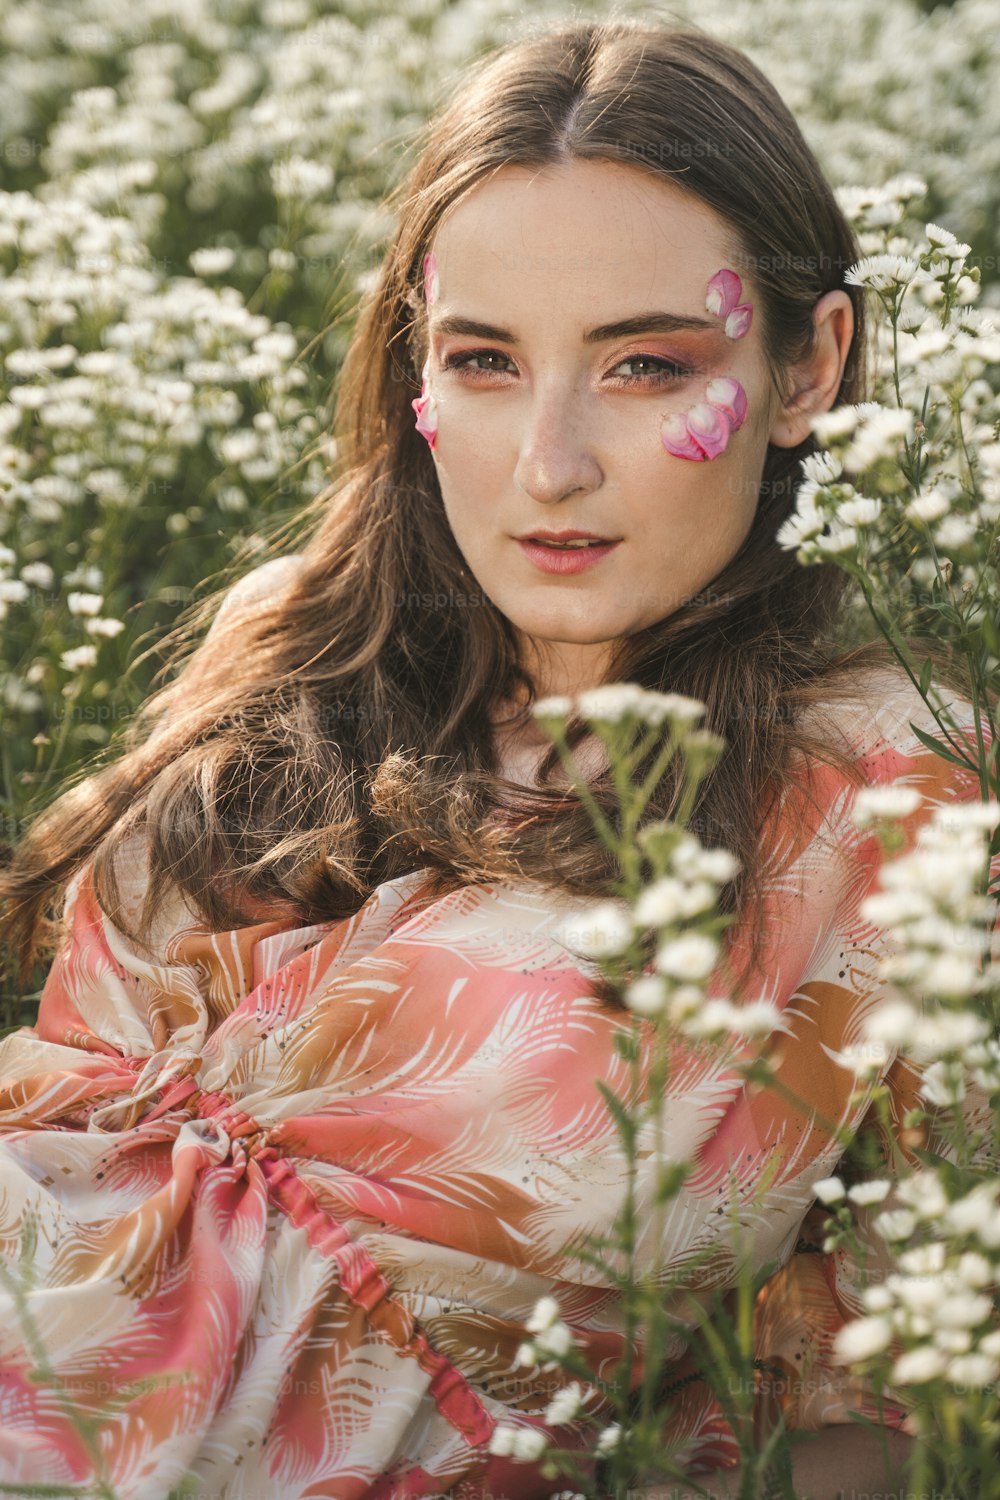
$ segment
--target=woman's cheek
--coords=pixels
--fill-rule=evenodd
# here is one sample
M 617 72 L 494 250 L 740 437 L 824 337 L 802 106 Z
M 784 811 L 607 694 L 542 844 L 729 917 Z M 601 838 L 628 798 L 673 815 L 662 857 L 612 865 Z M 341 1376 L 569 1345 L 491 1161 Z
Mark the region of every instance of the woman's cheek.
M 748 408 L 746 393 L 741 383 L 733 377 L 717 377 L 707 383 L 703 397 L 682 412 L 669 414 L 661 422 L 661 441 L 666 452 L 674 456 L 695 461 L 716 459 L 725 451 L 732 435 L 740 429 L 746 419 Z

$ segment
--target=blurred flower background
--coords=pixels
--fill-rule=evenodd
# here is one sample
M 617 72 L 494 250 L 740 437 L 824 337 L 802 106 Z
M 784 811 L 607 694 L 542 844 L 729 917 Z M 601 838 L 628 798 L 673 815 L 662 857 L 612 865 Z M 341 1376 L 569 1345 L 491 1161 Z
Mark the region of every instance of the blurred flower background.
M 189 602 L 265 553 L 267 535 L 324 487 L 331 391 L 358 307 L 394 226 L 382 200 L 411 164 L 414 134 L 475 56 L 517 37 L 574 18 L 604 17 L 607 5 L 536 0 L 528 15 L 518 0 L 195 0 L 0 0 L 0 690 L 3 836 L 9 844 L 90 758 L 117 735 L 148 690 L 158 662 L 145 654 Z M 741 0 L 679 0 L 671 7 L 620 5 L 624 13 L 693 23 L 745 49 L 780 89 L 861 231 L 864 253 L 884 252 L 906 195 L 882 192 L 887 180 L 926 186 L 919 213 L 965 243 L 964 276 L 977 275 L 979 312 L 1000 306 L 995 227 L 1000 218 L 1000 37 L 993 0 L 922 7 L 913 0 Z M 878 431 L 874 447 L 905 432 Z M 926 347 L 925 362 L 948 353 Z

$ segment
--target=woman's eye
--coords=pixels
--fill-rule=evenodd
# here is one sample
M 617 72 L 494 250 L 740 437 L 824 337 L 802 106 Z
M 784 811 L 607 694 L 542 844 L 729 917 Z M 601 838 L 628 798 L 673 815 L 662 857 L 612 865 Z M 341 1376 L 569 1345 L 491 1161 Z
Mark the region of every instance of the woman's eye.
M 469 351 L 455 354 L 446 357 L 443 363 L 446 369 L 470 369 L 477 373 L 492 376 L 506 374 L 504 370 L 488 369 L 474 369 L 471 361 L 492 359 L 509 360 L 508 356 L 504 355 L 499 351 L 486 349 Z
M 659 384 L 684 378 L 694 373 L 691 368 L 657 356 L 640 354 L 626 357 L 614 368 L 619 369 L 622 365 L 652 365 L 658 367 L 649 375 L 628 375 L 618 377 L 622 384 Z

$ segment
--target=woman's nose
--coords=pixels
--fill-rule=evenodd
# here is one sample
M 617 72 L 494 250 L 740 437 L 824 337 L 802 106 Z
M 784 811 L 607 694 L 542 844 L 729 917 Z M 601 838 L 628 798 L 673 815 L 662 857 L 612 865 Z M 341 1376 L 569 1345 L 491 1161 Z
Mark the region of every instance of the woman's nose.
M 564 384 L 561 388 L 554 382 L 536 390 L 525 404 L 515 479 L 519 487 L 541 503 L 550 503 L 577 489 L 591 490 L 598 487 L 603 476 L 594 447 L 587 404 L 578 391 Z

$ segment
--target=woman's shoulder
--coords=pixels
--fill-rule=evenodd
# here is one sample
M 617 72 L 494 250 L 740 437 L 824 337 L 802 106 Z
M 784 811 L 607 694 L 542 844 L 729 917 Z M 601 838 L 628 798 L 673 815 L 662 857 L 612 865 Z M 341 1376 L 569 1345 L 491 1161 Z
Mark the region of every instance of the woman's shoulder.
M 269 600 L 272 595 L 279 594 L 292 585 L 301 572 L 304 562 L 300 553 L 289 553 L 270 558 L 255 567 L 232 585 L 223 596 L 209 634 L 217 631 L 233 609 L 242 610 Z
M 809 707 L 802 716 L 803 727 L 826 738 L 837 749 L 867 764 L 874 772 L 882 761 L 887 767 L 928 753 L 933 754 L 922 735 L 942 742 L 945 730 L 975 733 L 975 716 L 970 699 L 933 678 L 927 691 L 928 702 L 902 665 L 878 664 L 860 669 L 848 678 L 839 679 L 835 690 Z

